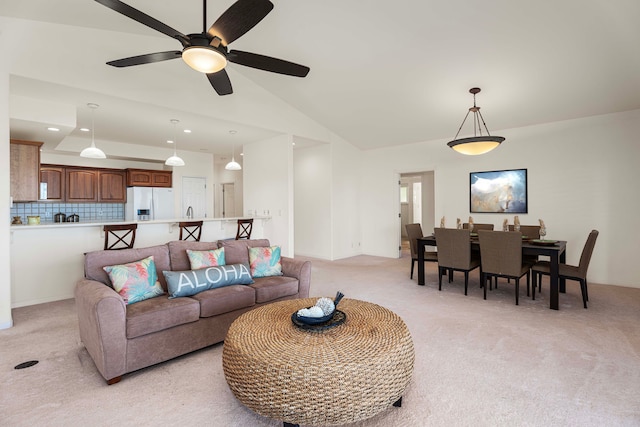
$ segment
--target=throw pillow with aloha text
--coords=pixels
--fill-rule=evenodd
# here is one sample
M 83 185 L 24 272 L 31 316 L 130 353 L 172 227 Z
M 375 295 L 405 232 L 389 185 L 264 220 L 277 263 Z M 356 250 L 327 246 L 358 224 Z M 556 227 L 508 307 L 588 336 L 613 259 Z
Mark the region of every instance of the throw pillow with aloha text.
M 182 271 L 162 271 L 168 287 L 169 298 L 190 296 L 206 290 L 232 285 L 246 285 L 254 283 L 248 268 L 245 264 L 230 264 L 232 265 L 216 266 L 196 270 Z

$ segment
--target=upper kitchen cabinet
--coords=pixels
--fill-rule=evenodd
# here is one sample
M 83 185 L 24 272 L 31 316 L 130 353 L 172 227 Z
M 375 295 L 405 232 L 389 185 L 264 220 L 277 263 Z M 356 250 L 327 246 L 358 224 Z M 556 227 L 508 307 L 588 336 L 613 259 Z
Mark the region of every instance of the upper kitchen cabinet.
M 99 173 L 97 169 L 66 168 L 66 202 L 98 202 L 98 183 Z
M 42 165 L 40 169 L 40 181 L 47 184 L 47 201 L 63 202 L 66 200 L 65 195 L 66 184 L 65 186 L 66 179 L 65 168 L 61 166 L 49 165 Z
M 40 178 L 39 170 L 40 166 L 40 148 L 43 144 L 42 142 L 26 141 L 10 139 L 10 194 L 15 202 L 24 202 L 35 201 L 39 200 Z
M 172 187 L 172 171 L 153 170 L 135 169 L 127 169 L 127 186 L 159 187 L 170 188 Z
M 99 173 L 99 193 L 98 191 L 99 202 L 113 202 L 126 203 L 126 175 L 125 171 L 119 170 L 100 170 Z

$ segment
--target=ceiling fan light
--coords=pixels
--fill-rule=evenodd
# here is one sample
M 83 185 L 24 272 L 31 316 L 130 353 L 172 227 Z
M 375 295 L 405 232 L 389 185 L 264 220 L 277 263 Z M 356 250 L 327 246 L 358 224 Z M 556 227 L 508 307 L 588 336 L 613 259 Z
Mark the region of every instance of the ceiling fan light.
M 464 138 L 450 141 L 447 145 L 454 150 L 462 154 L 469 155 L 479 155 L 484 154 L 494 149 L 499 146 L 501 142 L 505 140 L 505 137 L 495 136 L 485 136 L 481 137 L 476 137 Z
M 213 47 L 207 46 L 192 46 L 183 50 L 182 54 L 182 58 L 192 69 L 206 74 L 215 73 L 225 68 L 227 64 L 227 60 L 225 56 Z

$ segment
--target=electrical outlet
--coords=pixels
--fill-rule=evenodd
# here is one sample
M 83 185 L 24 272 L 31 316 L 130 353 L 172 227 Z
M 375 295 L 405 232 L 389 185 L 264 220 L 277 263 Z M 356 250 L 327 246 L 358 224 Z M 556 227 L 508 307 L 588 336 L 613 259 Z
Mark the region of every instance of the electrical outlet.
M 51 211 L 45 211 L 45 218 L 50 218 L 51 216 Z
M 103 216 L 103 212 L 102 210 L 98 210 L 98 211 L 97 213 L 99 217 Z

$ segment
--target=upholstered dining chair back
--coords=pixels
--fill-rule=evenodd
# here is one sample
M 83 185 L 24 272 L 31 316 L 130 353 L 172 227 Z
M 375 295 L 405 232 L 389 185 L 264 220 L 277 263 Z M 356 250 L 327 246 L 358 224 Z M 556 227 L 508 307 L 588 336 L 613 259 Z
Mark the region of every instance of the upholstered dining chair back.
M 502 276 L 520 277 L 522 269 L 522 238 L 520 232 L 506 232 L 479 230 L 478 235 L 480 248 L 483 273 Z
M 116 224 L 112 225 L 104 225 L 103 229 L 105 238 L 104 243 L 104 250 L 112 250 L 129 249 L 134 247 L 135 238 L 136 236 L 137 224 Z
M 476 223 L 475 222 L 473 228 L 472 232 L 477 232 L 477 230 L 494 230 L 494 224 Z M 469 227 L 469 223 L 463 223 L 463 229 L 468 229 Z
M 200 241 L 202 231 L 203 221 L 186 221 L 182 222 L 179 222 L 180 231 L 179 240 L 186 240 Z
M 586 242 L 581 255 L 578 267 L 578 275 L 583 278 L 586 279 L 588 269 L 597 238 L 599 234 L 599 230 L 592 230 L 589 235 Z
M 415 264 L 418 260 L 417 245 L 417 239 L 423 237 L 423 232 L 420 223 L 413 223 L 411 224 L 406 224 L 405 228 L 409 242 L 412 263 L 411 267 L 410 277 L 412 280 Z M 438 258 L 438 253 L 434 251 L 425 251 L 425 261 L 430 261 L 437 262 Z
M 471 261 L 471 248 L 470 231 L 467 229 L 457 230 L 459 229 L 434 228 L 438 251 L 438 263 L 440 267 L 459 269 L 469 269 Z
M 520 233 L 530 239 L 539 239 L 540 237 L 540 226 L 538 225 L 521 225 L 520 228 Z M 509 225 L 509 231 L 515 231 L 514 226 L 515 225 Z

